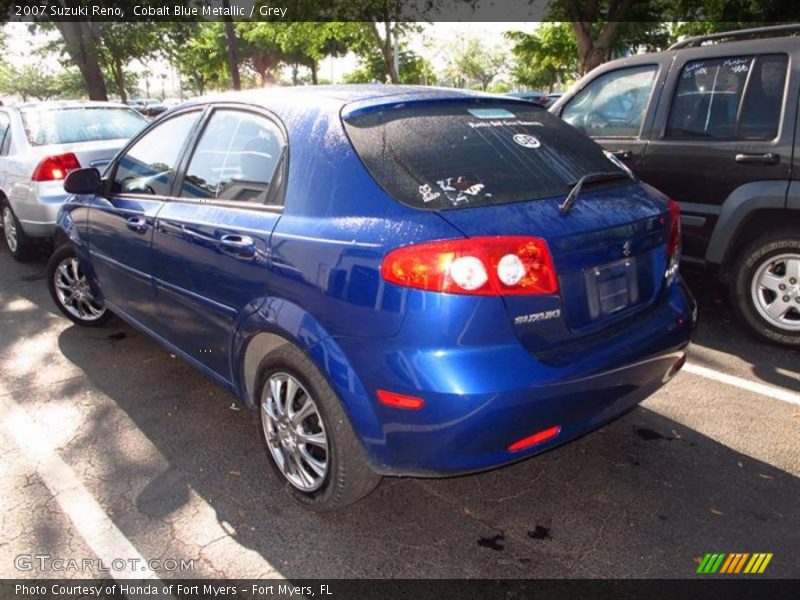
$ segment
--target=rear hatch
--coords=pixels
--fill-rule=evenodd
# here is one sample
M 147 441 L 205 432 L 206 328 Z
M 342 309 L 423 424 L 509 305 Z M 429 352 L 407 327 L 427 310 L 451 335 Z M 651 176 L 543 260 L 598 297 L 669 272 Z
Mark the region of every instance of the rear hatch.
M 531 351 L 544 350 L 585 337 L 592 338 L 651 305 L 661 291 L 667 262 L 666 245 L 669 232 L 668 199 L 635 181 L 598 145 L 556 117 L 532 105 L 487 98 L 396 104 L 344 117 L 349 136 L 367 168 L 390 195 L 409 206 L 435 211 L 467 236 L 534 236 L 546 240 L 558 276 L 559 292 L 553 295 L 508 295 L 503 298 L 510 321 L 521 342 Z M 562 208 L 565 198 L 583 176 L 602 173 L 606 176 L 584 183 L 570 209 Z

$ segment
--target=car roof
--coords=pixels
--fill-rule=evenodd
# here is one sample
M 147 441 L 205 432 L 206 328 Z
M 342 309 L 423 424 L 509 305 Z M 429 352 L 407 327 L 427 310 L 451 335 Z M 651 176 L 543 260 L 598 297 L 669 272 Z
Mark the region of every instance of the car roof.
M 52 110 L 76 108 L 94 108 L 98 107 L 115 108 L 128 108 L 120 102 L 89 101 L 79 100 L 65 100 L 63 101 L 53 101 L 31 102 L 19 103 L 12 106 L 23 112 L 33 112 L 39 110 Z
M 296 111 L 298 104 L 309 104 L 319 106 L 324 106 L 330 110 L 339 110 L 348 105 L 358 105 L 359 110 L 374 106 L 420 100 L 439 100 L 473 98 L 491 98 L 509 101 L 521 101 L 510 97 L 459 89 L 406 85 L 364 84 L 348 84 L 346 85 L 332 85 L 272 87 L 236 92 L 226 92 L 190 100 L 178 107 L 228 102 L 252 104 L 266 107 L 280 116 L 282 112 Z

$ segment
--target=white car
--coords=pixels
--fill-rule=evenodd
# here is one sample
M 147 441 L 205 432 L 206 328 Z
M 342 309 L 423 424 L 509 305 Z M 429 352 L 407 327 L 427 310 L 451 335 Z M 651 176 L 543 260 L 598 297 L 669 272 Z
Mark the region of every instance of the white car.
M 14 106 L 0 106 L 0 219 L 6 244 L 13 257 L 19 260 L 24 259 L 33 245 L 52 236 L 58 211 L 68 194 L 63 190 L 63 181 L 69 171 L 83 167 L 96 167 L 101 169 L 108 164 L 121 147 L 148 122 L 136 111 L 118 103 L 68 101 L 18 104 Z

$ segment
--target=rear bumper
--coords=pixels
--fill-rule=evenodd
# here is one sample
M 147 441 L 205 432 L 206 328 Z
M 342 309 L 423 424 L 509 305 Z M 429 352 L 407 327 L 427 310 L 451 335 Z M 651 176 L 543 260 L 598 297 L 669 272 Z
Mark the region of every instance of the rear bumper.
M 519 343 L 475 349 L 406 348 L 362 340 L 337 340 L 361 377 L 382 432 L 378 436 L 360 435 L 374 470 L 386 475 L 446 476 L 487 469 L 520 460 L 590 432 L 630 410 L 668 381 L 690 340 L 695 324 L 696 312 L 693 298 L 683 285 L 676 285 L 656 310 L 650 313 L 642 326 L 631 327 L 625 335 L 609 339 L 607 347 L 565 364 L 546 364 L 526 351 Z M 374 399 L 377 388 L 424 398 L 425 406 L 419 410 L 404 410 L 382 406 Z M 558 435 L 544 442 L 514 453 L 508 447 L 521 439 L 555 426 L 561 427 Z M 416 381 L 416 389 L 400 382 Z

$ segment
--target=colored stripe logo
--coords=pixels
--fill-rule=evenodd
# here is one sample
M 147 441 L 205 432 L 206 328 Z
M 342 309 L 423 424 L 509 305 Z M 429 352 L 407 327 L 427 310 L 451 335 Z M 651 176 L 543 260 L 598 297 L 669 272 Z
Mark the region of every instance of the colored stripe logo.
M 759 574 L 764 573 L 767 566 L 773 557 L 773 553 L 707 553 L 701 561 L 697 569 L 696 573 L 701 574 Z

